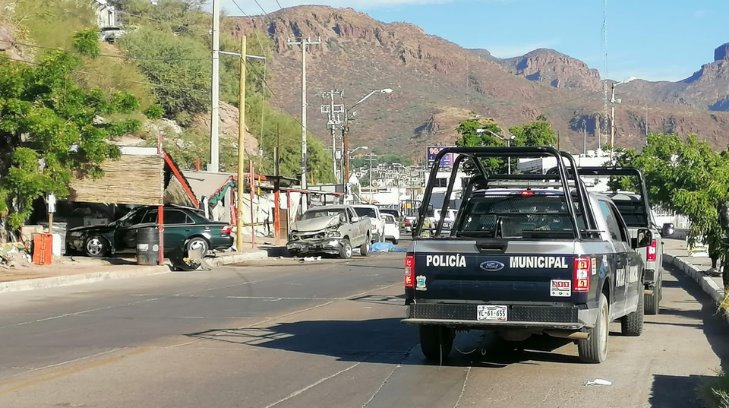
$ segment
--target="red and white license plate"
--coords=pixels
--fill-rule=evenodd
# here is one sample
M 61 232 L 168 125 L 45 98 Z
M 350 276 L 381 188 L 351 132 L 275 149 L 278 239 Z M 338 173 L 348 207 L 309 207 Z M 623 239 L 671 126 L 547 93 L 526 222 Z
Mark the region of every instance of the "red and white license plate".
M 507 321 L 507 313 L 508 307 L 505 305 L 477 305 L 477 320 L 481 321 L 486 320 L 503 321 Z

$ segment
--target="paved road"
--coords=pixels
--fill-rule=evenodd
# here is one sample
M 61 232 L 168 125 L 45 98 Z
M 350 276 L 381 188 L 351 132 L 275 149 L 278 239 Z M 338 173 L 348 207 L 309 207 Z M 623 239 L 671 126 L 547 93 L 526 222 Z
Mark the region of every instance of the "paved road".
M 574 344 L 538 337 L 523 344 L 523 351 L 479 333 L 460 333 L 448 367 L 424 363 L 415 330 L 398 322 L 404 311 L 401 297 L 402 253 L 343 262 L 332 260 L 314 264 L 254 267 L 228 267 L 210 272 L 182 273 L 40 291 L 2 294 L 0 304 L 0 407 L 459 407 L 478 406 L 501 407 L 694 407 L 698 385 L 726 364 L 728 330 L 714 314 L 713 307 L 692 281 L 667 275 L 662 315 L 648 317 L 644 335 L 640 339 L 611 335 L 609 361 L 600 365 L 579 364 Z M 613 381 L 611 387 L 584 386 L 586 381 L 597 378 Z

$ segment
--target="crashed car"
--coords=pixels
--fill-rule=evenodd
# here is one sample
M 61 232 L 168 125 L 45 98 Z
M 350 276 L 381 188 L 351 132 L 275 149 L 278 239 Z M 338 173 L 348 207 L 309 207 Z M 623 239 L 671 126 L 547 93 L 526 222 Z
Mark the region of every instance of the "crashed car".
M 370 220 L 366 218 L 360 218 L 352 207 L 347 205 L 314 207 L 305 212 L 300 219 L 293 224 L 287 245 L 288 252 L 294 256 L 327 254 L 336 255 L 344 259 L 352 258 L 353 249 L 358 247 L 362 256 L 366 256 L 369 252 L 370 238 Z

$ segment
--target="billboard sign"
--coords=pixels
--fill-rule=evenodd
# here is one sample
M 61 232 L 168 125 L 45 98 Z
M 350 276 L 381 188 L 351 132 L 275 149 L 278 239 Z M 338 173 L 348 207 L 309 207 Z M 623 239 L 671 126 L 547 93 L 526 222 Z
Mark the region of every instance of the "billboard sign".
M 437 154 L 443 149 L 451 146 L 428 146 L 426 155 L 427 161 L 429 166 L 432 165 L 435 160 Z M 446 154 L 440 161 L 440 168 L 450 168 L 453 166 L 454 156 L 453 154 Z

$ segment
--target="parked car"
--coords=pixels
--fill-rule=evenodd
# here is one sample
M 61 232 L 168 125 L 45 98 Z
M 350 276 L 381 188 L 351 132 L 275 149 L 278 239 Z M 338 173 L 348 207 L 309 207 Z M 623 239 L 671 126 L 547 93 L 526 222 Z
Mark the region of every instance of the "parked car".
M 371 225 L 370 234 L 373 244 L 375 242 L 384 242 L 384 221 L 381 216 L 379 208 L 373 205 L 352 205 L 353 208 L 359 217 L 369 217 Z
M 153 226 L 157 225 L 158 206 L 142 206 L 134 209 L 121 218 L 108 224 L 78 227 L 70 229 L 66 232 L 66 246 L 67 252 L 80 252 L 91 257 L 102 257 L 117 253 L 136 249 L 137 237 L 137 232 L 140 228 Z M 165 254 L 169 254 L 175 251 L 184 251 L 197 250 L 204 254 L 211 250 L 224 250 L 229 248 L 233 245 L 232 228 L 228 223 L 212 221 L 204 217 L 199 210 L 185 207 L 173 206 L 164 206 L 164 244 Z
M 393 244 L 397 245 L 399 241 L 400 237 L 400 231 L 399 224 L 396 218 L 391 214 L 382 214 L 385 224 L 384 227 L 384 234 L 385 240 L 390 240 Z

